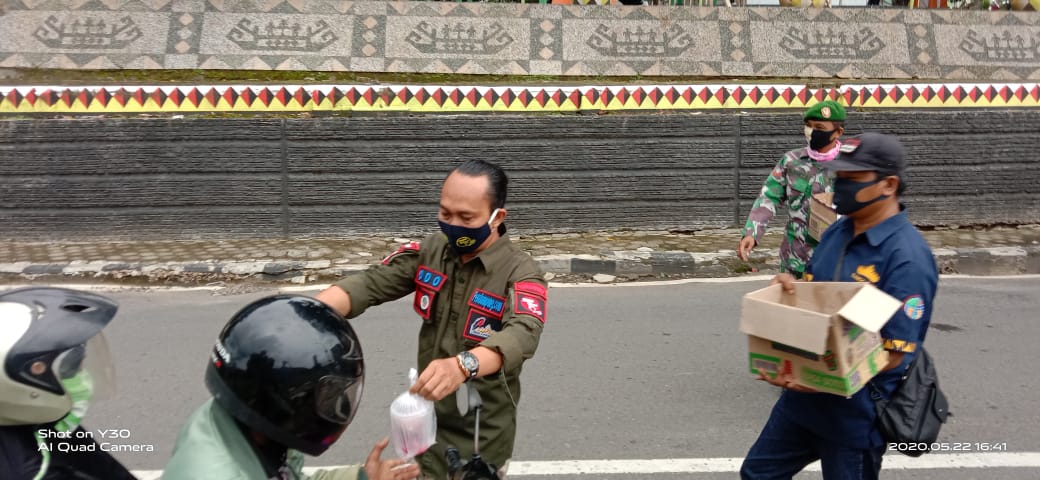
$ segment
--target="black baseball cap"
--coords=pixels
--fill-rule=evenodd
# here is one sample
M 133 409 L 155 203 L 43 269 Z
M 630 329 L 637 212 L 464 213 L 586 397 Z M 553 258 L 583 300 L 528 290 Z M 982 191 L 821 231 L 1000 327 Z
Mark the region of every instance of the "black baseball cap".
M 871 132 L 867 132 L 860 135 L 844 139 L 839 149 L 839 154 L 834 160 L 820 163 L 825 168 L 832 171 L 876 171 L 883 174 L 901 176 L 906 166 L 905 149 L 896 136 Z

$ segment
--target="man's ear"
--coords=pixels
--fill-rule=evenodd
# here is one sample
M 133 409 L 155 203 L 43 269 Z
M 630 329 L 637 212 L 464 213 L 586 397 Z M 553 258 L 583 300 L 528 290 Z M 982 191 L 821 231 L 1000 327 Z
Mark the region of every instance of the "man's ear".
M 900 181 L 899 177 L 895 176 L 886 176 L 880 184 L 882 190 L 882 194 L 888 196 L 894 196 L 897 192 Z
M 492 219 L 492 228 L 496 229 L 503 223 L 506 218 L 508 214 L 508 210 L 504 207 L 498 209 L 498 212 L 496 218 Z

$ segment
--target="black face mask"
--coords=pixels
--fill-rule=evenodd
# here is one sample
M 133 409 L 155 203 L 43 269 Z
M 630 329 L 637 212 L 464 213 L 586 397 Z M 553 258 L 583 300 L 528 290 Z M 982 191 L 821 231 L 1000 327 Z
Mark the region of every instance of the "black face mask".
M 491 224 L 500 210 L 496 208 L 492 213 L 487 223 L 477 227 L 469 227 L 449 224 L 445 222 L 437 220 L 441 230 L 448 238 L 450 247 L 459 255 L 471 253 L 478 249 L 492 234 Z
M 888 195 L 881 195 L 865 202 L 861 202 L 856 199 L 857 194 L 862 190 L 883 181 L 884 177 L 880 177 L 875 180 L 863 182 L 855 182 L 845 178 L 839 177 L 835 177 L 833 185 L 834 192 L 833 197 L 833 202 L 835 206 L 835 210 L 838 214 L 845 215 L 855 212 L 878 201 L 888 198 Z
M 832 143 L 831 137 L 837 130 L 826 131 L 813 129 L 811 133 L 809 144 L 810 149 L 818 152 L 821 149 Z

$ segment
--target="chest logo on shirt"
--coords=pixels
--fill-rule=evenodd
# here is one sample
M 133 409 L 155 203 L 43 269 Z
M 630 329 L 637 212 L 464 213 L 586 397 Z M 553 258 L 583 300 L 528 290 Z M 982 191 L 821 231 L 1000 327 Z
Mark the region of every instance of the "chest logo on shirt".
M 472 307 L 486 311 L 500 317 L 504 311 L 506 299 L 502 297 L 481 289 L 476 289 L 469 300 L 468 305 Z
M 903 312 L 910 320 L 918 320 L 924 317 L 926 305 L 921 295 L 914 295 L 905 299 L 903 306 Z
M 881 279 L 881 278 L 874 265 L 859 265 L 855 272 L 850 275 L 855 280 L 859 282 L 878 283 Z
M 494 333 L 502 330 L 502 322 L 500 318 L 495 318 L 490 315 L 475 308 L 471 308 L 468 314 L 465 329 L 463 333 L 464 338 L 475 341 L 480 342 L 490 337 Z

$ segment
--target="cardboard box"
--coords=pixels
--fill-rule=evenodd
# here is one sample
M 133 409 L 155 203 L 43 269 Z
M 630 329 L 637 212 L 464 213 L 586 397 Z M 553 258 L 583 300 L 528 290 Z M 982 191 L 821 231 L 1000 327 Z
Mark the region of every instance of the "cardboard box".
M 832 205 L 833 194 L 828 192 L 813 195 L 810 200 L 809 216 L 808 221 L 808 233 L 811 238 L 819 240 L 825 230 L 839 218 Z
M 790 373 L 796 382 L 819 391 L 845 396 L 853 395 L 887 363 L 888 357 L 878 332 L 901 306 L 900 302 L 868 283 L 850 282 L 795 282 L 795 294 L 784 293 L 780 284 L 748 293 L 743 297 L 740 330 L 749 336 L 749 366 L 751 374 L 757 377 L 760 370 L 774 378 L 779 370 Z

